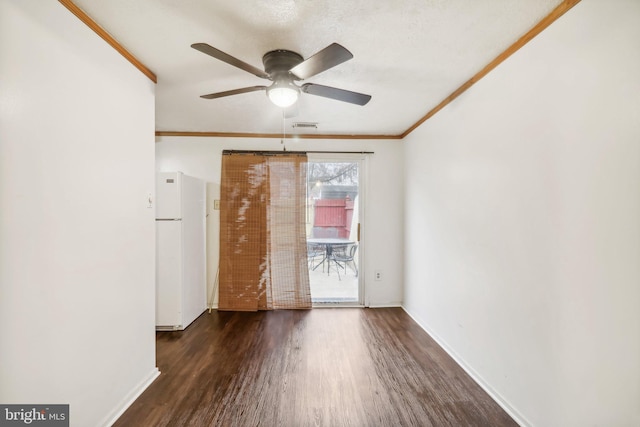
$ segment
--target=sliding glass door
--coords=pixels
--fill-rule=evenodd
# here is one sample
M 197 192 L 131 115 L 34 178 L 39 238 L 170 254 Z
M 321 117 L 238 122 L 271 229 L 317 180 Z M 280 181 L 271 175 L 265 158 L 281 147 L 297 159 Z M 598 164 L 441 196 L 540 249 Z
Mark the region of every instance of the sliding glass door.
M 362 305 L 363 299 L 359 270 L 361 263 L 360 231 L 363 195 L 361 190 L 362 170 L 362 159 L 354 156 L 340 157 L 314 156 L 310 154 L 308 160 L 306 225 L 308 260 L 312 301 L 314 306 L 341 305 Z

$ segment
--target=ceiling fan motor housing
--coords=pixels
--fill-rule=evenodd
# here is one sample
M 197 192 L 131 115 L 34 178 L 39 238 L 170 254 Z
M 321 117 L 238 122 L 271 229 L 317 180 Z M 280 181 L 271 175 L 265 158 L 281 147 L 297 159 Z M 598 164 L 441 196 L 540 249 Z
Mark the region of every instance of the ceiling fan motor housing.
M 274 81 L 282 79 L 290 76 L 294 80 L 301 80 L 297 77 L 288 71 L 305 60 L 302 56 L 295 52 L 287 50 L 273 50 L 265 54 L 262 59 L 266 73 L 269 74 L 271 80 Z

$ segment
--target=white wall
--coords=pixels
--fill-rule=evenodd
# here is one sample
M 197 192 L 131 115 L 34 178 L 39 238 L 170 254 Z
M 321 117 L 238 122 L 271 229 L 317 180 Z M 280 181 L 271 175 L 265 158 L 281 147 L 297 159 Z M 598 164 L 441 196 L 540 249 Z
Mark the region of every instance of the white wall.
M 403 237 L 403 202 L 402 143 L 397 140 L 301 140 L 297 142 L 286 140 L 286 150 L 371 151 L 376 153 L 367 157 L 368 184 L 366 190 L 366 202 L 362 234 L 365 263 L 360 270 L 365 279 L 365 301 L 371 306 L 398 305 L 402 302 L 403 263 L 402 259 Z M 224 138 L 202 137 L 159 137 L 156 144 L 156 167 L 158 171 L 179 171 L 208 181 L 208 187 L 208 280 L 210 288 L 215 280 L 219 254 L 219 211 L 213 210 L 213 200 L 218 199 L 220 191 L 221 158 L 223 149 L 248 150 L 282 150 L 280 139 Z M 373 281 L 374 270 L 383 270 L 383 281 Z
M 585 0 L 406 139 L 406 282 L 404 306 L 437 339 L 524 424 L 539 426 L 640 426 L 640 121 L 640 2 L 632 0 L 603 1 Z
M 146 195 L 154 189 L 154 84 L 57 2 L 34 0 L 5 0 L 0 3 L 0 322 L 0 399 L 1 403 L 40 404 L 70 404 L 71 426 L 99 426 L 108 424 L 157 373 L 155 366 L 154 293 L 155 238 L 153 209 L 147 208 Z

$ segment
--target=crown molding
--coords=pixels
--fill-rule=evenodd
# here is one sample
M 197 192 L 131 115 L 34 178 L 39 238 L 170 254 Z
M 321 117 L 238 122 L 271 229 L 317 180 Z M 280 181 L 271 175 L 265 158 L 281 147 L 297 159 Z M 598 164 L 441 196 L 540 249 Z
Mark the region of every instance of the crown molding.
M 59 0 L 59 2 L 84 23 L 99 36 L 110 45 L 151 80 L 155 83 L 157 83 L 157 76 L 129 52 L 116 40 L 101 27 L 90 17 L 82 10 L 70 0 Z
M 360 134 L 355 135 L 351 134 L 291 134 L 263 133 L 222 132 L 202 132 L 180 131 L 155 131 L 156 137 L 169 136 L 204 137 L 250 138 L 296 139 L 328 139 L 351 140 L 369 140 L 374 139 L 381 140 L 395 140 L 402 139 L 401 135 Z
M 513 54 L 520 49 L 569 10 L 582 0 L 565 0 L 526 33 L 493 60 L 470 79 L 462 85 L 403 133 L 400 138 L 404 138 L 414 130 L 450 103 Z

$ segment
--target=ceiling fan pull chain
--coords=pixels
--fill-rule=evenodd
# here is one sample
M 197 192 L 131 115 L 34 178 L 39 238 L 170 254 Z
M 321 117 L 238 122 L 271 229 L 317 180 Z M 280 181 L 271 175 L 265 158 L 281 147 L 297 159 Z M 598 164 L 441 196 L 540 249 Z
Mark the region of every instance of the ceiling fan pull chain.
M 281 144 L 283 145 L 283 151 L 286 152 L 286 145 L 284 145 L 284 141 L 286 133 L 285 126 L 285 109 L 283 108 L 281 109 L 282 113 L 282 130 L 283 136 L 281 140 Z

